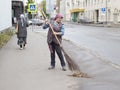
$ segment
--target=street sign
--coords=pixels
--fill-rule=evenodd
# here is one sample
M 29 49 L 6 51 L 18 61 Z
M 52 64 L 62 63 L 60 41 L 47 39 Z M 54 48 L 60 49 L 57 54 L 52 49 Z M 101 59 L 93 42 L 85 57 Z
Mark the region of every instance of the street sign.
M 104 14 L 106 12 L 106 8 L 101 8 L 101 10 Z
M 30 11 L 35 11 L 36 9 L 36 5 L 30 5 Z
M 28 12 L 35 13 L 38 11 L 37 4 L 36 3 L 32 3 L 28 5 Z

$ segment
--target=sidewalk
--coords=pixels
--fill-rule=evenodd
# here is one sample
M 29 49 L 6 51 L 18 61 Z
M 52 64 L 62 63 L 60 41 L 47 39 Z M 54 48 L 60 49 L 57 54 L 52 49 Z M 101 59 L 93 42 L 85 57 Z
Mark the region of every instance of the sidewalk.
M 12 37 L 10 41 L 1 49 L 0 50 L 0 90 L 76 90 L 77 86 L 76 87 L 78 78 L 75 78 L 67 76 L 67 75 L 73 73 L 68 70 L 66 71 L 62 71 L 61 68 L 59 61 L 57 57 L 56 68 L 55 70 L 48 70 L 48 69 L 50 62 L 49 50 L 46 41 L 46 31 L 35 32 L 30 29 L 28 29 L 28 39 L 27 41 L 28 43 L 25 49 L 26 50 L 19 50 L 19 48 L 16 43 L 17 40 L 16 35 Z

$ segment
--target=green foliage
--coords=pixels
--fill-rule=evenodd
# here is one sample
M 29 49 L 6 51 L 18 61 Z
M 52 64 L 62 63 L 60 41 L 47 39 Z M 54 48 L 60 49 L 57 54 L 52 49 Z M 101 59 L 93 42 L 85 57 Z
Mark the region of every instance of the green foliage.
M 32 18 L 32 14 L 31 13 L 27 11 L 28 10 L 28 6 L 30 3 L 34 3 L 34 0 L 28 0 L 27 5 L 25 7 L 25 12 L 27 13 L 28 12 L 28 18 L 31 19 Z
M 4 31 L 6 32 L 0 32 L 0 48 L 6 44 L 9 40 L 13 34 L 13 32 L 9 30 Z
M 46 0 L 43 0 L 41 3 L 41 10 L 43 10 L 46 15 Z
M 35 2 L 33 1 L 35 0 L 28 0 L 28 4 L 31 3 Z
M 50 15 L 46 14 L 46 0 L 42 0 L 41 4 L 40 7 L 41 5 L 41 10 L 45 12 L 44 13 L 48 16 Z M 25 7 L 25 12 L 27 13 L 28 6 L 30 3 L 34 3 L 34 0 L 28 0 L 27 5 Z M 31 19 L 32 17 L 32 15 L 29 11 L 28 13 L 28 18 Z
M 29 4 L 35 2 L 32 0 L 28 0 L 27 5 L 25 7 L 25 12 L 27 13 L 28 6 Z
M 25 8 L 25 13 L 27 13 L 28 5 L 26 5 Z
M 45 13 L 48 18 L 50 17 L 50 15 L 46 13 L 46 0 L 43 0 L 41 3 L 41 10 Z

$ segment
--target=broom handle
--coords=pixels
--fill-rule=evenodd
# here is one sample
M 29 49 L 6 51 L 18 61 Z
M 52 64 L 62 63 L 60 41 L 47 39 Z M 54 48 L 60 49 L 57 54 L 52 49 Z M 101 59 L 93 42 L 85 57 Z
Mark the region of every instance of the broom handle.
M 57 41 L 61 48 L 62 46 L 60 42 L 57 37 L 57 35 L 56 35 L 54 30 L 53 29 L 52 25 L 49 23 L 48 23 L 55 37 Z M 44 12 L 42 10 L 42 13 L 45 18 L 46 20 L 47 18 Z

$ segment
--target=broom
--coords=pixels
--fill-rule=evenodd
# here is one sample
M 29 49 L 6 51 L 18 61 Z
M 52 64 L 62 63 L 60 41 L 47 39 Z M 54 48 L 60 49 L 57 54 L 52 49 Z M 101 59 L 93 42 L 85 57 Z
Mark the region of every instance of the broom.
M 72 59 L 65 51 L 63 47 L 58 39 L 56 34 L 54 34 L 55 33 L 51 24 L 49 23 L 48 23 L 55 37 L 57 41 L 61 48 L 62 52 L 63 52 L 68 65 L 68 68 L 72 71 L 76 71 L 80 72 L 80 70 L 78 66 L 74 61 L 73 59 L 72 61 Z M 44 12 L 42 11 L 41 10 L 42 15 L 45 17 L 46 20 L 47 18 Z

